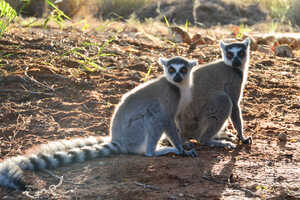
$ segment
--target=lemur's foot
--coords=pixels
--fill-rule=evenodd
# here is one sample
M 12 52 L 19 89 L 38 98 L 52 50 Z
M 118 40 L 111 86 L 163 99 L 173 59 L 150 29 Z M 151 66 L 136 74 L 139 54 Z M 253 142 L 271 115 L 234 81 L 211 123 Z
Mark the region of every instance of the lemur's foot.
M 186 142 L 183 144 L 183 148 L 187 150 L 190 150 L 195 148 L 195 144 L 192 142 Z
M 229 142 L 225 144 L 224 148 L 227 149 L 235 149 L 236 147 L 236 145 L 230 142 Z
M 236 135 L 235 135 L 229 131 L 221 131 L 213 137 L 213 139 L 220 140 L 227 140 L 232 141 L 232 142 L 236 140 L 237 136 L 236 138 Z
M 211 147 L 218 147 L 228 149 L 232 149 L 236 148 L 236 145 L 231 142 L 224 140 L 217 140 L 214 139 L 207 141 L 203 144 Z
M 184 150 L 183 155 L 184 156 L 192 157 L 193 158 L 198 157 L 198 155 L 195 150 L 196 149 L 193 149 L 189 150 Z
M 252 144 L 252 137 L 248 137 L 247 139 L 242 138 L 243 139 L 240 138 L 239 140 L 243 141 L 242 142 L 243 144 L 250 145 Z

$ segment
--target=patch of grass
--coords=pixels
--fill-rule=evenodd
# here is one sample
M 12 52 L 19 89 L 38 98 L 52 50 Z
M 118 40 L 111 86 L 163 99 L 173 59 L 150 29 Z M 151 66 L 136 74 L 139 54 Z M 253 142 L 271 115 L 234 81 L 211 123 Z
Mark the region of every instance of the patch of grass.
M 259 3 L 263 9 L 267 10 L 272 18 L 274 20 L 281 23 L 286 23 L 293 22 L 291 23 L 300 25 L 300 1 L 298 0 L 245 0 L 243 1 Z
M 274 22 L 278 23 L 291 25 L 291 24 L 300 26 L 300 1 L 298 0 L 242 0 L 238 1 L 232 0 L 223 0 L 232 3 L 245 5 L 246 4 L 259 4 L 262 9 L 262 10 L 266 11 Z
M 300 1 L 298 0 L 289 0 L 291 1 L 291 5 L 287 13 L 287 16 L 290 21 L 294 24 L 298 24 L 296 25 L 300 26 Z
M 250 31 L 251 31 L 250 27 L 249 29 L 247 25 L 241 24 L 240 26 L 235 28 L 234 30 L 234 34 L 236 39 L 243 39 L 245 34 L 249 32 Z
M 271 0 L 273 1 L 265 0 L 256 0 L 261 4 L 262 4 L 264 8 L 268 9 L 270 12 L 271 17 L 274 19 L 281 20 L 279 21 L 283 22 L 286 20 L 286 16 L 288 11 L 290 8 L 291 4 L 291 0 Z
M 84 20 L 81 20 L 78 22 L 73 23 L 73 26 L 75 26 L 79 25 L 80 26 L 82 31 L 86 31 L 89 30 L 90 26 L 90 25 L 86 19 L 82 19 Z
M 144 82 L 148 81 L 152 70 L 152 66 L 153 67 L 151 63 L 148 69 L 146 76 L 145 74 Z
M 166 16 L 164 16 L 165 24 L 166 22 L 167 27 L 170 27 L 170 24 Z
M 106 70 L 108 69 L 100 64 L 99 59 L 102 57 L 110 56 L 114 56 L 112 54 L 104 53 L 104 49 L 114 40 L 115 40 L 115 36 L 114 36 L 109 39 L 105 41 L 102 45 L 97 44 L 99 43 L 83 42 L 80 47 L 75 47 L 68 51 L 64 54 L 61 56 L 68 56 L 72 55 L 76 58 L 75 61 L 80 64 L 80 67 L 76 70 L 72 70 L 75 71 L 77 75 L 78 74 L 81 74 L 87 72 L 93 72 Z M 87 53 L 89 48 L 94 48 L 98 49 L 96 54 L 91 56 Z
M 58 8 L 56 7 L 54 3 L 53 4 L 50 0 L 46 0 L 47 4 L 54 9 L 53 10 L 50 14 L 49 14 L 44 22 L 44 28 L 46 28 L 49 22 L 49 21 L 53 21 L 57 24 L 58 24 L 61 29 L 63 28 L 63 24 L 65 23 L 65 19 L 71 20 L 70 19 L 63 11 L 62 11 Z
M 4 0 L 0 0 L 0 37 L 6 29 L 8 25 L 12 22 L 17 15 L 16 11 L 5 1 Z

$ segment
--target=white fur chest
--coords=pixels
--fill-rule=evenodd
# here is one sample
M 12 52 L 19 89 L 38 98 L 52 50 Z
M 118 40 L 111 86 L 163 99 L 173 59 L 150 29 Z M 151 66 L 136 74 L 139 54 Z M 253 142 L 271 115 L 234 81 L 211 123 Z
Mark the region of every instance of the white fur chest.
M 192 101 L 192 92 L 190 87 L 188 86 L 189 87 L 180 88 L 180 94 L 181 92 L 180 100 L 178 105 L 177 114 L 178 114 L 184 110 L 187 105 Z

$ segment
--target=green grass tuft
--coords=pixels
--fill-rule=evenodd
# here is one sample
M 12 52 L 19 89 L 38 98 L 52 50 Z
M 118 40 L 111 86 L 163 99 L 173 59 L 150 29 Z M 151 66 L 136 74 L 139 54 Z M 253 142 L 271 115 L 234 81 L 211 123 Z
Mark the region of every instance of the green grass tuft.
M 0 0 L 0 37 L 6 29 L 8 25 L 12 22 L 17 15 L 16 11 L 5 1 L 4 0 Z

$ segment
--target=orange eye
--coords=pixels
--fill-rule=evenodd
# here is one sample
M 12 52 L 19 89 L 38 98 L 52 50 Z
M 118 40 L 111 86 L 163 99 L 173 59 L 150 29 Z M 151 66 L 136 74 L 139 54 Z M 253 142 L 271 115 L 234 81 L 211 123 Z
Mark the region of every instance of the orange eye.
M 184 74 L 188 72 L 186 71 L 188 71 L 186 67 L 184 67 L 180 69 L 180 72 Z
M 232 52 L 228 52 L 227 51 L 226 56 L 228 59 L 232 59 L 234 55 L 233 54 Z
M 245 52 L 246 51 L 242 50 L 238 52 L 238 55 L 241 59 L 242 58 L 245 56 Z
M 172 74 L 176 71 L 175 70 L 173 67 L 170 67 L 168 70 L 169 73 Z

